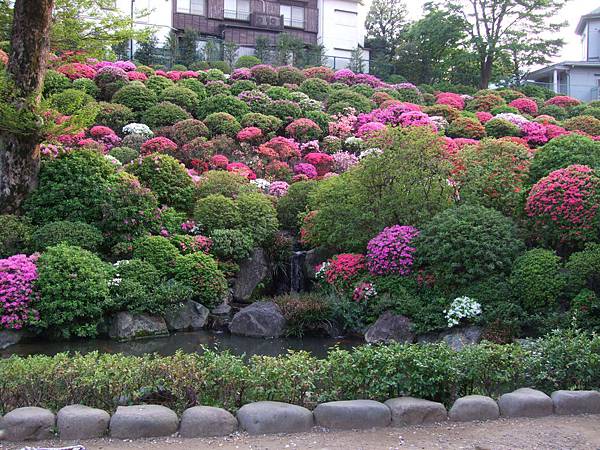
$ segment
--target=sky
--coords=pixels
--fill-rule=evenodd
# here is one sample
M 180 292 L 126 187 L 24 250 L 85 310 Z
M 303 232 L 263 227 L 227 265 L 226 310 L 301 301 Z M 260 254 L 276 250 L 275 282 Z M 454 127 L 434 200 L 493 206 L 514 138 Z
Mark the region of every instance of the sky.
M 561 52 L 557 57 L 552 58 L 553 62 L 565 61 L 566 60 L 577 61 L 582 59 L 582 49 L 580 37 L 575 34 L 575 29 L 581 16 L 590 12 L 600 6 L 600 0 L 570 0 L 570 1 L 559 16 L 568 22 L 568 26 L 562 29 L 563 38 L 566 43 Z M 422 14 L 422 6 L 426 0 L 406 0 L 407 7 L 410 19 L 418 19 Z

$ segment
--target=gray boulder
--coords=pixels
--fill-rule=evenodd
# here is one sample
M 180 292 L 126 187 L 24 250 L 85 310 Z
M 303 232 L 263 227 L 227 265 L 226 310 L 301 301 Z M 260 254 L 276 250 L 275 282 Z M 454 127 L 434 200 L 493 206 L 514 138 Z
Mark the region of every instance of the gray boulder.
M 232 414 L 223 409 L 206 406 L 197 406 L 185 410 L 182 416 L 179 433 L 181 437 L 187 438 L 225 436 L 230 434 L 237 430 L 238 425 L 237 420 Z
M 256 302 L 244 308 L 234 315 L 229 327 L 231 333 L 234 334 L 253 337 L 278 337 L 283 334 L 286 325 L 286 321 L 278 305 L 273 302 Z
M 21 330 L 4 330 L 0 332 L 0 350 L 2 350 L 18 343 L 25 337 L 25 332 Z
M 304 260 L 304 273 L 308 280 L 316 280 L 316 267 L 330 258 L 336 254 L 332 250 L 325 247 L 317 247 L 306 252 Z
M 210 311 L 209 320 L 209 327 L 214 330 L 224 331 L 229 329 L 229 324 L 231 323 L 231 319 L 232 307 L 226 302 L 224 302 L 218 306 L 214 308 Z
M 15 441 L 40 440 L 49 439 L 54 436 L 55 416 L 50 410 L 37 407 L 23 407 L 11 411 L 4 416 L 0 422 L 0 433 L 5 441 Z
M 316 407 L 313 413 L 315 418 L 315 425 L 331 429 L 365 429 L 377 427 L 386 427 L 390 425 L 391 419 L 390 409 L 385 405 L 379 402 L 371 400 L 351 400 L 349 401 L 337 401 L 320 404 Z
M 394 342 L 407 343 L 411 343 L 415 340 L 415 335 L 412 331 L 412 322 L 406 317 L 401 315 L 397 315 L 390 311 L 386 311 L 379 317 L 375 323 L 368 328 L 365 334 L 365 340 L 369 343 L 376 343 L 380 342 L 387 343 Z
M 417 342 L 422 343 L 444 342 L 454 350 L 459 351 L 463 349 L 467 345 L 472 345 L 480 342 L 483 332 L 483 328 L 476 326 L 468 326 L 455 328 L 447 331 L 427 333 L 419 336 L 418 335 Z
M 110 414 L 103 410 L 89 407 L 82 405 L 71 405 L 61 408 L 57 414 L 57 423 L 60 439 L 67 440 L 93 439 L 102 437 L 106 434 L 110 420 Z
M 120 312 L 112 317 L 109 332 L 110 338 L 123 341 L 130 340 L 161 336 L 165 336 L 169 334 L 165 320 L 161 317 L 144 314 L 137 315 L 127 312 Z
M 541 417 L 553 414 L 553 402 L 551 398 L 543 392 L 529 388 L 521 388 L 510 393 L 504 394 L 499 398 L 498 403 L 501 415 L 505 417 Z
M 177 432 L 179 421 L 175 412 L 163 406 L 157 405 L 139 405 L 135 406 L 119 406 L 110 421 L 110 434 L 112 438 L 127 439 L 135 439 L 149 437 L 169 436 Z
M 456 400 L 449 412 L 449 416 L 450 420 L 458 422 L 474 421 L 493 420 L 498 419 L 500 414 L 498 404 L 490 397 L 478 395 L 469 395 Z
M 233 299 L 238 302 L 248 302 L 257 286 L 269 276 L 271 270 L 265 253 L 263 249 L 257 247 L 250 256 L 239 264 L 239 269 L 233 284 Z
M 188 301 L 188 302 L 169 308 L 164 317 L 168 331 L 198 330 L 202 329 L 206 324 L 210 313 L 209 309 L 194 301 Z
M 427 400 L 410 397 L 401 397 L 392 399 L 386 401 L 385 404 L 391 411 L 392 426 L 402 426 L 428 424 L 447 421 L 447 414 L 446 409 L 443 404 Z
M 252 434 L 299 433 L 309 431 L 312 427 L 314 422 L 312 412 L 307 409 L 300 406 L 278 402 L 266 401 L 247 404 L 238 410 L 237 417 L 241 431 L 242 430 Z
M 551 396 L 554 406 L 554 410 L 555 414 L 562 415 L 589 414 L 600 414 L 600 392 L 594 391 L 572 391 L 560 390 L 552 393 Z

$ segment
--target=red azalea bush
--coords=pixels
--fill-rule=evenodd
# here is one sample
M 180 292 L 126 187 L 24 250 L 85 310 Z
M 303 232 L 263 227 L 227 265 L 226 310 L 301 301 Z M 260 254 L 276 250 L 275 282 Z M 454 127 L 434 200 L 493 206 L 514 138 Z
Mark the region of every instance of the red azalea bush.
M 313 121 L 309 119 L 304 118 L 300 118 L 291 122 L 285 129 L 286 133 L 291 137 L 296 139 L 301 142 L 306 142 L 311 141 L 317 139 L 321 136 L 322 132 L 321 128 Z
M 216 154 L 218 155 L 213 155 L 210 159 L 209 166 L 213 169 L 219 169 L 226 170 L 229 163 L 229 159 L 224 155 L 220 154 Z
M 92 67 L 86 64 L 78 63 L 70 63 L 59 67 L 57 70 L 58 72 L 63 74 L 72 80 L 83 78 L 94 79 L 96 75 L 96 70 Z
M 244 177 L 250 180 L 256 179 L 257 177 L 256 175 L 246 164 L 238 162 L 229 163 L 226 167 L 226 170 Z
M 150 139 L 143 143 L 140 150 L 140 156 L 146 156 L 152 153 L 164 153 L 172 155 L 176 153 L 178 148 L 176 143 L 165 137 L 157 137 Z
M 419 232 L 416 228 L 409 226 L 404 226 L 396 225 L 391 227 L 386 228 L 368 243 L 367 248 L 367 268 L 372 275 L 406 275 L 410 274 L 414 260 L 415 247 L 411 246 L 412 240 L 418 236 Z
M 252 143 L 250 144 L 255 144 L 262 140 L 263 136 L 262 130 L 257 127 L 246 127 L 241 130 L 237 133 L 237 137 L 238 141 L 243 142 Z
M 303 71 L 306 78 L 319 78 L 324 80 L 329 81 L 333 78 L 334 73 L 335 73 L 333 69 L 328 67 L 320 66 L 318 67 L 312 67 L 304 69 Z
M 536 102 L 529 98 L 518 98 L 509 103 L 509 106 L 513 107 L 519 110 L 520 113 L 525 114 L 533 115 L 537 114 L 538 110 L 538 106 Z
M 549 105 L 553 105 L 558 106 L 563 108 L 567 108 L 579 105 L 582 102 L 570 96 L 556 96 L 551 98 L 544 103 L 545 106 Z
M 476 114 L 477 119 L 483 124 L 484 124 L 493 119 L 494 116 L 491 113 L 482 111 L 477 111 Z
M 130 81 L 145 81 L 149 78 L 148 77 L 145 73 L 141 72 L 133 71 L 131 71 L 127 73 L 127 74 Z
M 327 173 L 333 171 L 333 166 L 334 160 L 332 156 L 328 154 L 324 153 L 316 152 L 312 152 L 307 154 L 304 158 L 306 162 L 312 165 L 316 168 L 318 176 L 323 176 Z
M 321 277 L 329 284 L 341 288 L 346 288 L 354 284 L 361 276 L 365 275 L 366 267 L 364 254 L 344 253 L 335 256 L 322 265 L 318 270 Z
M 278 159 L 285 160 L 295 158 L 299 158 L 301 155 L 300 147 L 294 140 L 283 137 L 275 137 L 260 146 L 257 153 L 270 159 Z
M 39 318 L 38 313 L 33 308 L 34 304 L 38 299 L 38 293 L 35 291 L 34 284 L 38 277 L 36 263 L 37 259 L 37 255 L 27 256 L 22 254 L 18 254 L 5 259 L 0 259 L 0 330 L 7 329 L 12 329 L 17 330 L 22 328 Z
M 544 235 L 547 242 L 551 245 L 559 247 L 565 244 L 581 243 L 597 237 L 598 214 L 600 187 L 600 179 L 593 169 L 588 166 L 580 165 L 573 165 L 551 172 L 548 176 L 543 178 L 532 187 L 527 199 L 525 209 L 528 217 L 534 222 L 536 234 Z

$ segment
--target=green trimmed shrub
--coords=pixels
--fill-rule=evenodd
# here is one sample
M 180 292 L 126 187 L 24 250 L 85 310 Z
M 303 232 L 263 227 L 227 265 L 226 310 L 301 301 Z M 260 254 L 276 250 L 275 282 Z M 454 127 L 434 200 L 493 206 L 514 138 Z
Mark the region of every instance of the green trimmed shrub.
M 195 113 L 199 105 L 199 99 L 196 93 L 190 89 L 179 85 L 166 88 L 162 91 L 158 99 L 163 102 L 169 102 L 179 106 L 190 113 Z
M 174 86 L 175 83 L 171 80 L 165 77 L 153 75 L 149 77 L 145 84 L 148 88 L 154 92 L 156 96 L 159 96 L 161 92 L 165 89 L 169 87 Z
M 561 272 L 562 266 L 560 257 L 550 250 L 537 248 L 528 251 L 516 259 L 509 279 L 514 296 L 526 311 L 533 312 L 539 311 L 543 312 L 555 309 L 558 305 L 559 296 L 566 285 L 566 278 Z
M 210 138 L 210 131 L 206 125 L 202 121 L 195 119 L 187 119 L 182 121 L 181 121 L 172 126 L 170 136 L 180 147 L 199 137 Z
M 43 96 L 47 98 L 54 94 L 62 92 L 70 88 L 71 86 L 71 80 L 63 74 L 51 69 L 46 72 L 44 79 L 43 88 Z
M 95 253 L 104 240 L 101 231 L 97 228 L 91 225 L 81 222 L 59 221 L 46 224 L 38 228 L 33 232 L 31 240 L 32 242 L 32 247 L 35 251 L 42 252 L 49 247 L 64 243 L 73 246 L 77 246 Z
M 109 151 L 109 155 L 115 158 L 123 164 L 128 164 L 139 156 L 139 151 L 128 147 L 114 147 Z
M 290 185 L 286 195 L 278 199 L 276 206 L 278 219 L 283 229 L 292 231 L 296 233 L 300 231 L 300 214 L 308 212 L 309 198 L 312 191 L 316 188 L 317 184 L 315 181 L 300 181 Z
M 166 277 L 173 273 L 176 258 L 180 255 L 179 251 L 167 238 L 160 236 L 145 236 L 134 241 L 133 246 L 133 257 L 149 263 L 156 268 L 160 275 Z
M 203 198 L 215 194 L 219 194 L 231 198 L 237 197 L 242 192 L 252 191 L 253 187 L 249 182 L 247 178 L 236 173 L 224 171 L 207 171 L 203 176 L 198 185 L 196 194 L 198 198 Z
M 217 229 L 236 229 L 240 226 L 241 220 L 240 212 L 236 203 L 231 199 L 219 194 L 211 194 L 199 199 L 196 203 L 194 214 L 194 218 L 203 230 L 208 234 Z
M 563 120 L 567 118 L 568 114 L 567 110 L 561 106 L 549 104 L 543 106 L 538 109 L 538 115 L 548 115 L 553 117 L 557 120 Z
M 152 129 L 156 129 L 162 127 L 171 126 L 178 122 L 191 118 L 190 114 L 182 108 L 170 102 L 161 102 L 145 111 L 142 115 L 143 122 Z
M 521 132 L 518 126 L 506 120 L 497 118 L 494 118 L 485 123 L 485 129 L 487 136 L 491 137 L 498 138 L 509 136 L 520 136 Z
M 235 68 L 250 68 L 257 65 L 261 64 L 261 60 L 255 56 L 251 55 L 243 55 L 238 58 L 237 59 L 235 63 Z
M 156 195 L 160 203 L 171 206 L 183 211 L 190 210 L 193 205 L 194 192 L 195 186 L 185 167 L 177 159 L 165 154 L 154 153 L 134 162 L 127 167 L 127 171 L 138 177 L 141 183 L 153 191 Z
M 215 96 L 220 95 L 232 96 L 231 89 L 229 85 L 223 81 L 211 81 L 206 84 L 207 97 L 211 98 Z
M 494 275 L 510 273 L 514 260 L 524 251 L 524 244 L 518 237 L 517 228 L 511 220 L 495 210 L 476 205 L 465 205 L 448 209 L 438 214 L 422 228 L 420 235 L 413 241 L 416 251 L 417 265 L 434 276 L 437 285 L 448 290 L 463 289 L 473 283 Z
M 86 78 L 80 78 L 72 81 L 72 88 L 80 90 L 95 98 L 99 98 L 100 90 L 93 80 Z
M 255 127 L 260 128 L 262 132 L 266 135 L 270 133 L 275 133 L 282 127 L 283 121 L 277 117 L 272 115 L 268 115 L 252 112 L 254 113 L 248 113 L 242 116 L 240 123 L 242 127 Z
M 126 106 L 135 112 L 144 112 L 157 104 L 157 96 L 152 90 L 141 84 L 132 83 L 123 87 L 116 92 L 112 98 L 113 103 L 121 104 Z
M 339 111 L 335 106 L 340 104 L 344 106 L 348 105 L 354 108 L 358 111 L 364 112 L 366 113 L 371 111 L 372 105 L 368 97 L 348 89 L 342 89 L 331 92 L 327 101 L 327 111 L 331 114 Z
M 218 70 L 225 74 L 227 74 L 231 73 L 231 68 L 229 64 L 225 61 L 209 61 L 209 65 L 211 68 L 211 70 L 214 69 Z
M 299 105 L 295 102 L 287 100 L 276 100 L 271 103 L 268 110 L 271 114 L 277 117 L 281 120 L 286 124 L 294 120 L 302 117 L 303 113 Z
M 192 78 L 185 78 L 177 82 L 176 87 L 183 87 L 191 90 L 195 93 L 197 97 L 199 102 L 205 99 L 207 95 L 206 89 L 202 83 L 198 79 Z
M 249 108 L 246 103 L 234 96 L 224 94 L 221 94 L 208 98 L 201 102 L 198 113 L 199 118 L 204 118 L 213 113 L 227 113 L 237 118 L 241 118 L 245 114 L 249 112 Z
M 576 293 L 585 288 L 590 289 L 600 296 L 600 244 L 596 243 L 590 243 L 585 246 L 584 250 L 572 254 L 569 258 L 565 266 L 567 270 L 569 281 L 568 288 Z
M 40 299 L 35 306 L 40 314 L 40 321 L 39 326 L 51 335 L 67 339 L 71 337 L 92 338 L 98 336 L 98 327 L 109 304 L 109 284 L 111 268 L 92 253 L 79 247 L 72 246 L 65 244 L 49 247 L 40 257 L 37 262 L 38 272 L 38 278 L 35 284 L 40 294 Z
M 486 135 L 486 128 L 476 119 L 468 117 L 459 117 L 451 123 L 446 133 L 448 136 L 456 138 L 483 139 Z
M 240 216 L 240 227 L 250 236 L 257 245 L 262 245 L 267 243 L 275 234 L 279 227 L 279 223 L 277 219 L 277 213 L 271 200 L 266 196 L 260 193 L 245 193 L 238 196 L 236 203 Z M 223 229 L 229 227 L 219 227 Z
M 280 86 L 269 87 L 265 92 L 272 100 L 292 100 L 291 93 L 287 88 Z
M 99 104 L 100 108 L 95 121 L 96 125 L 101 125 L 109 127 L 118 134 L 121 135 L 124 126 L 135 121 L 136 115 L 129 107 L 116 103 L 112 103 L 100 102 Z
M 178 256 L 175 263 L 174 274 L 175 280 L 192 289 L 193 293 L 193 299 L 208 308 L 211 309 L 219 305 L 222 301 L 227 290 L 227 280 L 212 257 L 203 253 L 193 253 L 191 254 Z
M 277 68 L 278 76 L 278 81 L 280 85 L 290 84 L 299 85 L 305 80 L 305 76 L 303 72 L 299 69 L 295 67 L 287 65 L 289 66 L 282 66 Z
M 224 112 L 214 112 L 205 117 L 204 122 L 213 135 L 226 135 L 231 137 L 235 137 L 237 133 L 241 130 L 241 126 L 237 119 L 231 114 Z
M 573 131 L 582 131 L 591 135 L 594 136 L 600 135 L 600 120 L 597 118 L 590 115 L 578 115 L 580 116 L 573 117 L 564 121 L 563 125 L 565 129 Z
M 326 133 L 329 128 L 329 123 L 333 122 L 335 121 L 332 116 L 324 112 L 320 111 L 307 111 L 305 114 L 305 118 L 309 119 L 313 121 Z
M 94 98 L 82 91 L 75 89 L 68 89 L 51 95 L 48 100 L 51 107 L 64 115 L 73 115 L 77 113 L 87 105 L 94 102 Z
M 257 86 L 255 82 L 251 80 L 239 80 L 234 82 L 231 86 L 230 91 L 232 95 L 238 96 L 241 92 L 250 91 L 257 89 Z
M 3 213 L 0 217 L 0 259 L 6 258 L 15 254 L 26 253 L 30 246 L 33 228 L 28 218 Z
M 221 260 L 232 261 L 240 261 L 250 256 L 254 247 L 253 239 L 246 233 L 240 230 L 234 229 L 215 229 L 209 234 L 212 241 L 211 253 L 217 258 Z

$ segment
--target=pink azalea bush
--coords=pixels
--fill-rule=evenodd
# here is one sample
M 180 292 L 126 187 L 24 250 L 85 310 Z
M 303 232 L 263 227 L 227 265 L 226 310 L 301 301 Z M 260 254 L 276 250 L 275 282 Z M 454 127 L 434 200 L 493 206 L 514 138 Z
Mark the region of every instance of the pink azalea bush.
M 160 136 L 148 140 L 142 144 L 140 151 L 140 156 L 146 156 L 152 153 L 163 153 L 172 154 L 176 152 L 178 147 L 176 143 L 165 137 Z
M 275 181 L 269 185 L 269 189 L 268 191 L 269 195 L 272 195 L 276 197 L 282 197 L 286 195 L 288 191 L 289 187 L 288 183 L 284 181 Z
M 86 64 L 78 63 L 70 63 L 59 67 L 57 70 L 58 72 L 63 74 L 72 80 L 83 78 L 94 79 L 96 75 L 96 70 L 92 67 Z
M 395 274 L 404 276 L 410 274 L 414 259 L 415 248 L 411 245 L 411 241 L 419 235 L 419 231 L 414 227 L 397 225 L 386 228 L 368 243 L 366 256 L 367 262 L 367 268 L 372 275 L 386 275 Z
M 569 96 L 555 96 L 545 102 L 544 105 L 553 105 L 561 107 L 566 108 L 578 105 L 582 103 L 579 100 Z
M 0 259 L 0 329 L 18 330 L 40 318 L 37 312 L 33 307 L 38 298 L 38 293 L 35 292 L 34 284 L 38 277 L 36 263 L 38 254 L 27 256 L 22 254 L 18 254 L 5 259 Z
M 436 95 L 436 103 L 439 104 L 447 105 L 460 110 L 464 109 L 465 105 L 464 99 L 458 94 L 447 92 L 443 92 Z
M 529 98 L 518 98 L 509 103 L 509 106 L 513 107 L 519 110 L 519 112 L 523 114 L 536 115 L 538 111 L 538 107 L 537 103 L 533 100 Z
M 318 175 L 317 170 L 314 165 L 307 163 L 299 163 L 294 166 L 294 173 L 298 175 L 303 175 L 307 177 L 309 179 L 313 179 L 317 177 Z

